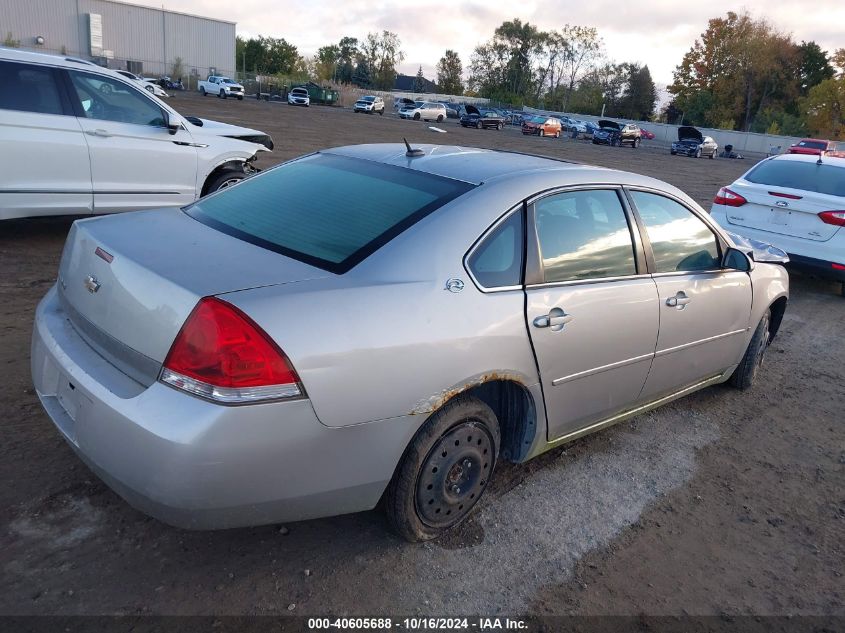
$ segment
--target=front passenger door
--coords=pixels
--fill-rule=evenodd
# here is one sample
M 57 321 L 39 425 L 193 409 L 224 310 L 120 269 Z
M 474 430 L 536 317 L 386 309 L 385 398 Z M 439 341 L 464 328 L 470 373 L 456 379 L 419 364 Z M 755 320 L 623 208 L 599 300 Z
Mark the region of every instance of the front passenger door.
M 631 195 L 651 246 L 655 282 L 660 296 L 660 329 L 653 365 L 643 392 L 643 398 L 653 399 L 719 374 L 738 363 L 744 351 L 743 338 L 749 327 L 752 295 L 751 281 L 748 273 L 723 268 L 720 242 L 711 228 L 690 209 L 676 200 L 653 192 L 631 191 Z
M 530 208 L 529 233 L 526 268 L 526 320 L 539 368 L 548 419 L 548 440 L 555 440 L 632 406 L 638 399 L 650 368 L 657 337 L 658 309 L 656 288 L 634 246 L 640 242 L 630 226 L 618 189 L 607 188 L 558 192 L 538 199 Z

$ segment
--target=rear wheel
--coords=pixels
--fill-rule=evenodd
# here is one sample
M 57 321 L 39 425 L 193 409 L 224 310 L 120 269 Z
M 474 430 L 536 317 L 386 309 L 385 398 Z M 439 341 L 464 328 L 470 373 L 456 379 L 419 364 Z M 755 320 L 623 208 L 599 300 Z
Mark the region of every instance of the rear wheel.
M 709 156 L 709 159 L 714 159 L 716 154 L 716 153 L 715 149 Z
M 770 310 L 768 308 L 758 325 L 742 359 L 729 380 L 731 385 L 741 390 L 745 390 L 752 386 L 758 371 L 763 361 L 764 355 L 769 343 Z
M 419 121 L 421 117 L 419 113 L 415 113 L 413 117 L 413 118 L 415 121 Z
M 443 117 L 444 118 L 442 115 L 438 115 L 437 120 L 438 123 L 443 121 Z
M 201 86 L 199 90 L 200 94 L 203 96 L 207 96 L 207 93 L 204 87 Z
M 474 508 L 487 486 L 494 469 L 499 442 L 499 428 L 497 419 L 490 407 L 476 398 L 460 396 L 451 401 L 429 418 L 421 428 L 403 456 L 385 493 L 385 508 L 389 522 L 395 531 L 409 541 L 414 542 L 435 538 L 464 520 Z
M 640 140 L 639 138 L 635 138 L 633 143 L 632 146 L 634 149 L 638 148 L 640 144 Z
M 501 122 L 500 121 L 497 125 L 497 130 L 502 130 L 504 126 L 505 125 Z
M 556 130 L 554 137 L 556 139 L 560 137 L 560 130 Z
M 476 127 L 477 129 L 481 129 L 483 128 L 483 124 L 480 120 L 476 122 Z
M 698 159 L 701 157 L 702 153 L 700 148 L 697 150 L 696 151 L 694 156 L 697 160 Z
M 538 132 L 538 135 L 541 137 L 545 137 L 545 130 L 542 128 L 540 128 Z
M 221 89 L 219 92 L 219 98 L 221 98 L 226 99 L 227 97 L 225 90 L 226 89 Z
M 383 109 L 379 111 L 379 115 L 382 116 L 383 116 L 384 112 L 384 109 Z
M 236 98 L 239 100 L 243 100 L 243 97 L 244 96 L 240 95 Z

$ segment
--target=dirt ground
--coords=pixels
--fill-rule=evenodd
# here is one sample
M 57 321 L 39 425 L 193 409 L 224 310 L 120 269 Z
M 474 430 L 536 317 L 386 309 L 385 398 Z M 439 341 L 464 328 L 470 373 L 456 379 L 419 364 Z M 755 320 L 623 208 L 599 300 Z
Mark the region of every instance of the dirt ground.
M 768 354 L 758 385 L 744 393 L 717 386 L 549 453 L 524 466 L 502 466 L 480 508 L 464 526 L 440 541 L 412 546 L 390 534 L 380 513 L 371 512 L 287 525 L 202 533 L 174 529 L 136 512 L 93 476 L 69 449 L 41 409 L 30 383 L 29 348 L 34 307 L 53 282 L 70 219 L 43 219 L 0 224 L 0 482 L 0 614 L 432 614 L 562 614 L 845 615 L 845 437 L 842 411 L 845 400 L 845 305 L 836 285 L 792 275 L 792 296 L 780 334 Z M 179 95 L 172 103 L 180 111 L 261 129 L 273 135 L 277 150 L 259 162 L 262 166 L 327 146 L 369 142 L 432 142 L 512 149 L 630 170 L 668 180 L 707 206 L 714 192 L 748 167 L 751 161 L 699 160 L 671 157 L 664 146 L 647 143 L 637 150 L 594 146 L 583 142 L 523 137 L 518 131 L 463 130 L 451 120 L 438 125 L 448 133 L 431 132 L 426 124 L 318 107 L 303 109 L 276 104 Z

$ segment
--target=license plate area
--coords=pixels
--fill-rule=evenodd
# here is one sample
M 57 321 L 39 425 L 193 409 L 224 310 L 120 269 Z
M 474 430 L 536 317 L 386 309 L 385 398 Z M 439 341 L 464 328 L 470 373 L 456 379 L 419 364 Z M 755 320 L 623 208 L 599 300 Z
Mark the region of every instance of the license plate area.
M 791 213 L 792 212 L 778 209 L 772 209 L 769 218 L 769 223 L 780 226 L 788 226 L 790 222 Z

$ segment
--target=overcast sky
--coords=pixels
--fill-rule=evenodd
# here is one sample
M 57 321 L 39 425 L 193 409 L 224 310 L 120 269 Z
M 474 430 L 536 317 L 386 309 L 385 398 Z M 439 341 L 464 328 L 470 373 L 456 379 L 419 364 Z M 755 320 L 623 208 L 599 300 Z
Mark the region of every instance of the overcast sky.
M 399 34 L 406 57 L 399 71 L 414 75 L 421 64 L 426 77 L 435 79 L 435 65 L 447 47 L 458 50 L 466 72 L 474 46 L 492 37 L 494 29 L 504 21 L 518 17 L 545 30 L 558 29 L 566 23 L 597 27 L 604 40 L 608 57 L 616 62 L 635 61 L 648 65 L 656 82 L 663 85 L 671 82 L 673 69 L 706 26 L 708 19 L 746 8 L 756 17 L 765 17 L 779 30 L 792 33 L 796 41 L 814 40 L 829 51 L 845 45 L 845 0 L 746 0 L 740 3 L 723 0 L 684 2 L 677 0 L 640 0 L 635 3 L 616 0 L 593 0 L 585 2 L 568 2 L 520 0 L 516 2 L 446 1 L 421 2 L 419 8 L 407 0 L 375 0 L 369 2 L 309 0 L 167 0 L 163 6 L 168 9 L 193 13 L 237 22 L 237 33 L 248 36 L 261 35 L 281 37 L 297 46 L 302 55 L 311 55 L 322 45 L 336 42 L 345 35 L 363 38 L 367 32 L 386 29 Z

